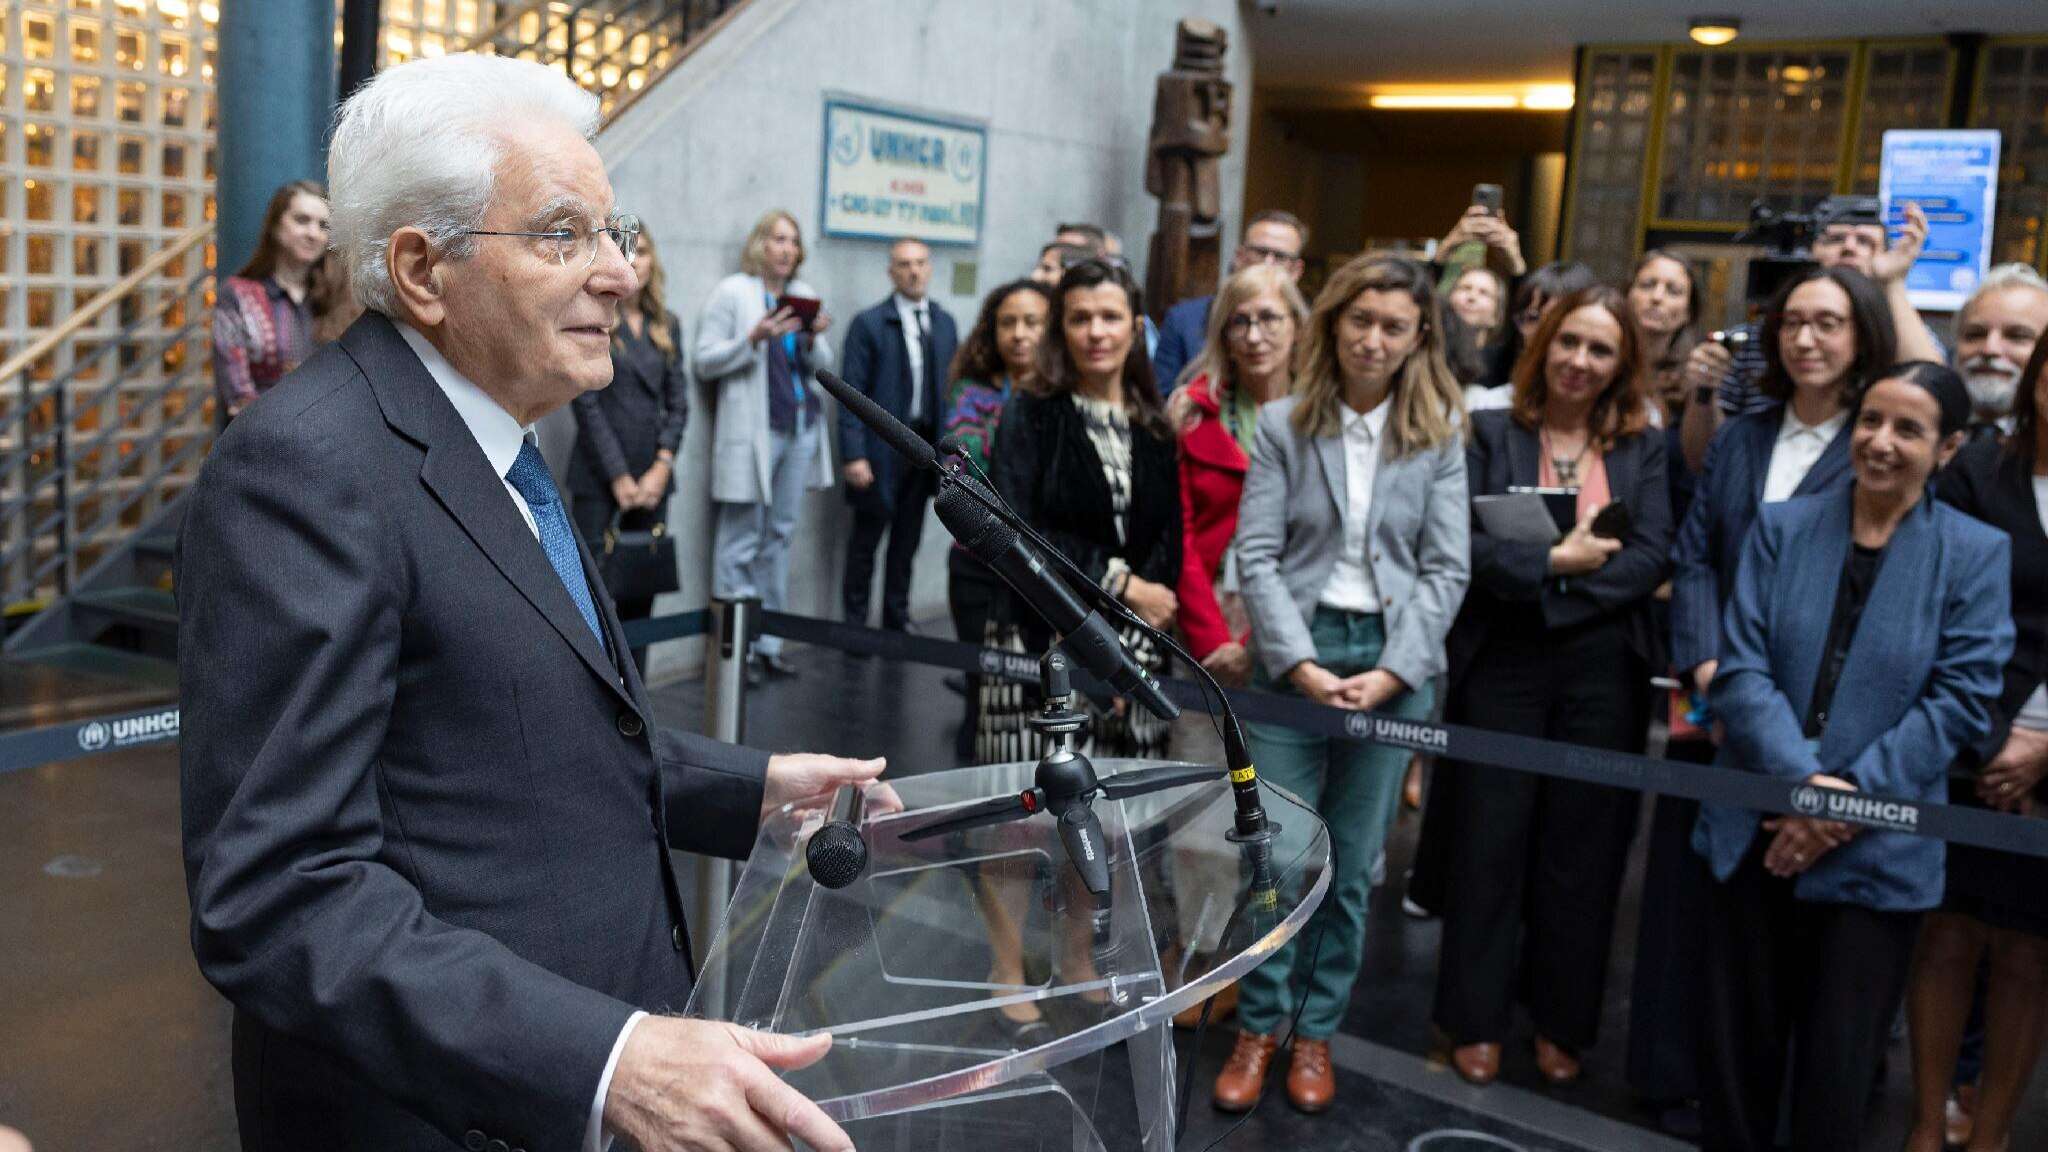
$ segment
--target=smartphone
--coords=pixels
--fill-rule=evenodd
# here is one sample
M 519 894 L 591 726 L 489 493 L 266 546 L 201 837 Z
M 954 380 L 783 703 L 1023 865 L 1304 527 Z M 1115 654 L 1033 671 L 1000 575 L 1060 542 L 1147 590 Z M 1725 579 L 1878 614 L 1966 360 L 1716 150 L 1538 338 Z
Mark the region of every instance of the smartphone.
M 1590 528 L 1592 535 L 1609 539 L 1624 539 L 1632 528 L 1632 518 L 1629 508 L 1620 501 L 1615 501 L 1602 508 L 1595 516 Z
M 1717 330 L 1711 333 L 1708 338 L 1732 353 L 1739 349 L 1753 338 L 1753 330 L 1738 328 L 1727 330 Z
M 1474 186 L 1472 201 L 1472 205 L 1486 209 L 1489 214 L 1496 216 L 1501 214 L 1503 199 L 1503 189 L 1499 184 L 1481 183 Z
M 787 308 L 797 318 L 802 321 L 806 330 L 813 326 L 821 307 L 821 300 L 815 297 L 785 296 L 778 299 L 776 309 Z

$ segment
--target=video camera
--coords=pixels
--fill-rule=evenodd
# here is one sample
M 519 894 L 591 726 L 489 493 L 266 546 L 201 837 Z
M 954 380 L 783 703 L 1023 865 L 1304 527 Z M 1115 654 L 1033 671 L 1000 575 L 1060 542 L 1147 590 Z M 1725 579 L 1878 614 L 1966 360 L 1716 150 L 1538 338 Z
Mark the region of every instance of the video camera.
M 1808 213 L 1782 212 L 1760 199 L 1751 204 L 1748 226 L 1734 238 L 1737 243 L 1763 244 L 1767 252 L 1749 261 L 1745 296 L 1752 307 L 1768 301 L 1790 279 L 1816 264 L 1811 255 L 1811 240 L 1833 224 L 1885 226 L 1884 202 L 1874 196 L 1838 195 L 1825 198 Z

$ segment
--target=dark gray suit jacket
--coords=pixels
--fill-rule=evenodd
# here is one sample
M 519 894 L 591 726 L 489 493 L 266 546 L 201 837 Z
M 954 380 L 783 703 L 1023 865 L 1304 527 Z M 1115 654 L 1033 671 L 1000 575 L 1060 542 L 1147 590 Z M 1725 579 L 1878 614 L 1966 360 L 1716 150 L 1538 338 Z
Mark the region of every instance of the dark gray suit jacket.
M 603 1064 L 632 1010 L 681 1010 L 693 981 L 670 845 L 738 858 L 750 851 L 763 794 L 765 754 L 657 729 L 602 584 L 592 578 L 612 655 L 601 649 L 472 434 L 389 320 L 372 312 L 283 381 L 219 440 L 194 490 L 178 548 L 184 842 L 194 947 L 202 972 L 235 1005 L 234 1080 L 244 1149 L 322 1149 L 579 1148 Z

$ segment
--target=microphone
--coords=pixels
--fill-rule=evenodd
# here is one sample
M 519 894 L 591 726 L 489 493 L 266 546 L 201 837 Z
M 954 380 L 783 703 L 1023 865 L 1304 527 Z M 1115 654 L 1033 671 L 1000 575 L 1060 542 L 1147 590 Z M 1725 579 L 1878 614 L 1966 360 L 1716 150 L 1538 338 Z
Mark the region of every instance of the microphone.
M 858 785 L 845 785 L 835 798 L 829 820 L 812 835 L 806 849 L 807 868 L 812 879 L 825 888 L 836 890 L 851 884 L 865 872 L 869 858 L 868 849 L 859 829 L 864 807 L 864 789 Z
M 820 369 L 815 374 L 817 380 L 840 403 L 852 411 L 861 422 L 916 468 L 934 471 L 938 467 L 933 446 L 864 394 L 853 388 L 831 371 Z
M 1044 618 L 1059 638 L 1059 644 L 1085 669 L 1162 720 L 1172 721 L 1181 709 L 1166 697 L 1159 685 L 1127 651 L 1115 629 L 1098 612 L 1082 603 L 1064 581 L 1048 569 L 1046 558 L 968 490 L 979 485 L 971 478 L 949 475 L 934 503 L 939 520 L 969 553 L 993 569 L 1025 601 Z

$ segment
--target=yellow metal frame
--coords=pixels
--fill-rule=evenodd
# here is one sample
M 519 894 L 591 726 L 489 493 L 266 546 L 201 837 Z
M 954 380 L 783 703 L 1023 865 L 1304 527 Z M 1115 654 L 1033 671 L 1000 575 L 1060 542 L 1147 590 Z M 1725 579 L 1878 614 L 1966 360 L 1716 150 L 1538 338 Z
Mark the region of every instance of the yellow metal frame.
M 2048 44 L 2048 34 L 1989 37 L 1983 42 L 1979 52 L 1980 65 L 1973 76 L 1969 111 L 1967 122 L 1975 125 L 1982 110 L 1986 72 L 1982 64 L 1983 58 L 1993 47 L 2032 47 Z M 2048 235 L 2044 235 L 2038 245 L 2036 265 L 2044 274 L 2048 274 Z
M 1850 39 L 1746 41 L 1727 46 L 1709 47 L 1680 42 L 1620 42 L 1584 44 L 1577 84 L 1582 95 L 1574 112 L 1573 147 L 1561 221 L 1559 251 L 1563 258 L 1573 258 L 1589 103 L 1584 97 L 1595 62 L 1602 56 L 1654 54 L 1656 67 L 1636 223 L 1634 255 L 1641 256 L 1649 231 L 1715 233 L 1739 226 L 1736 221 L 1664 219 L 1655 214 L 1661 179 L 1672 75 L 1680 55 L 1747 54 L 1761 52 L 1846 52 L 1851 61 L 1836 157 L 1835 192 L 1847 192 L 1854 188 L 1872 52 L 1885 49 L 1947 47 L 1945 75 L 1952 79 L 1961 63 L 1961 52 L 1940 38 L 1920 36 Z M 1985 40 L 1982 52 L 1996 45 L 2048 45 L 2048 35 L 1996 37 Z M 1980 68 L 1971 97 L 1972 119 L 1980 109 L 1984 74 Z M 1943 122 L 1953 118 L 1955 95 L 1952 87 L 1943 97 Z M 2048 243 L 2042 244 L 2041 262 L 2048 271 Z

